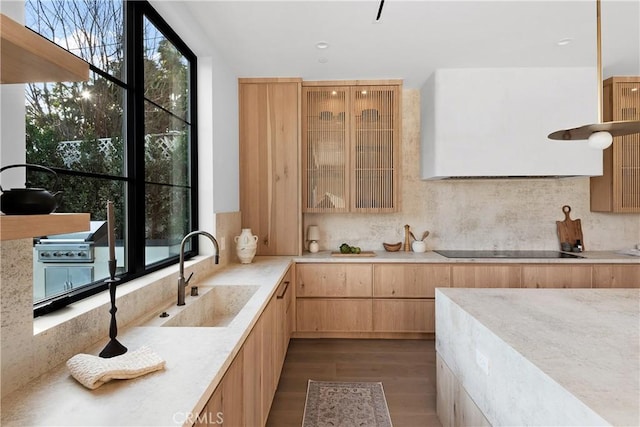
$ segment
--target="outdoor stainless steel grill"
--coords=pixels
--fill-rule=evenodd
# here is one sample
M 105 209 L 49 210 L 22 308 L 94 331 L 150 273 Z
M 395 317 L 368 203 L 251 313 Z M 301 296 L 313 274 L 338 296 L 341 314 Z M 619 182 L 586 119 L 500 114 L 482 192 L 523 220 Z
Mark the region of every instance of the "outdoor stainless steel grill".
M 35 239 L 34 250 L 34 297 L 36 301 L 62 293 L 94 281 L 95 275 L 96 245 L 104 244 L 107 238 L 107 221 L 90 221 L 90 231 L 56 235 L 52 235 Z

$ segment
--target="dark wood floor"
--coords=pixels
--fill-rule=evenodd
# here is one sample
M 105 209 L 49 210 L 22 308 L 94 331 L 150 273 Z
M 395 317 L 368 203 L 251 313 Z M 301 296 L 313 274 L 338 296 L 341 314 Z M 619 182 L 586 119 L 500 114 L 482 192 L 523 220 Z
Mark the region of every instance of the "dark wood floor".
M 390 413 L 394 427 L 420 427 L 441 426 L 436 414 L 436 369 L 434 340 L 357 340 L 335 339 L 291 339 L 280 380 L 268 420 L 267 427 L 301 427 L 308 379 L 327 381 L 382 381 Z

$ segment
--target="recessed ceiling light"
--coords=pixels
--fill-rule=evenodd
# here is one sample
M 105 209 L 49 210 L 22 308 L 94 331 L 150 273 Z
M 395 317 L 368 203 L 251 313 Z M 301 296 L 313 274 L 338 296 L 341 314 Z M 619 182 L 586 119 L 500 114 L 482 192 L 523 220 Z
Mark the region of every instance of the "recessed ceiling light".
M 327 63 L 328 61 L 329 60 L 325 57 L 320 57 L 318 60 L 319 63 Z
M 324 41 L 321 41 L 316 44 L 316 48 L 321 49 L 325 49 L 329 47 L 329 45 L 328 43 Z
M 560 40 L 557 43 L 558 46 L 565 46 L 571 43 L 574 40 L 571 38 L 564 38 Z

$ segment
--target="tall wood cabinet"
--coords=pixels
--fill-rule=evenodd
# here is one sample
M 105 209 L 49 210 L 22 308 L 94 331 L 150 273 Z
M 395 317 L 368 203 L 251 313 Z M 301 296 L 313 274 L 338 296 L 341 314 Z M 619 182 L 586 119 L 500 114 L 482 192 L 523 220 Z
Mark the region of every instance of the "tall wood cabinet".
M 297 255 L 301 253 L 302 240 L 299 178 L 300 102 L 301 79 L 274 78 L 276 79 L 239 79 L 239 108 L 240 206 L 243 228 L 250 228 L 258 238 L 256 255 Z
M 302 82 L 302 162 L 303 212 L 348 212 L 377 213 L 398 211 L 399 197 L 399 153 L 401 121 L 401 81 L 383 81 Z
M 633 134 L 614 138 L 613 144 L 603 152 L 603 176 L 590 178 L 591 202 L 591 211 L 628 213 L 633 212 L 640 212 L 640 134 Z M 631 120 L 640 120 L 640 76 L 632 77 L 612 77 L 604 81 L 603 92 L 603 121 Z

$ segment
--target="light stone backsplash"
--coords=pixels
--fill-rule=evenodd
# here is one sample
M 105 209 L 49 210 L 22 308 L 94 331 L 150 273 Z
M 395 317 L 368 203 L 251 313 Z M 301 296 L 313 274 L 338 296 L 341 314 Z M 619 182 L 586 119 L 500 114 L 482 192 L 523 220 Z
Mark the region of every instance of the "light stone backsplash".
M 360 247 L 364 250 L 383 250 L 382 242 L 394 243 L 404 240 L 404 225 L 409 224 L 414 235 L 419 238 L 426 229 L 431 233 L 426 240 L 428 250 L 437 249 L 520 249 L 559 250 L 559 244 L 556 232 L 556 221 L 564 219 L 562 205 L 571 205 L 571 219 L 581 219 L 585 250 L 615 250 L 635 247 L 640 241 L 640 214 L 610 214 L 590 212 L 589 178 L 553 178 L 469 179 L 426 181 L 420 179 L 420 94 L 418 90 L 403 90 L 403 107 L 402 116 L 401 197 L 400 212 L 391 214 L 303 214 L 305 235 L 308 225 L 319 225 L 321 237 L 319 244 L 321 250 L 338 250 L 338 246 L 344 242 Z
M 1 281 L 0 291 L 1 355 L 1 395 L 5 396 L 23 385 L 89 347 L 108 339 L 110 316 L 110 306 L 108 293 L 104 292 L 78 302 L 52 313 L 33 319 L 33 309 L 32 239 L 11 240 L 0 243 Z M 117 321 L 119 330 L 135 324 L 154 310 L 177 298 L 177 286 L 178 268 L 174 265 L 148 275 L 142 278 L 117 286 Z M 240 231 L 240 212 L 216 214 L 216 230 L 214 234 L 219 241 L 223 236 L 226 242 L 225 249 L 221 250 L 220 263 L 216 266 L 211 257 L 200 257 L 185 264 L 185 275 L 194 272 L 190 285 L 195 285 L 203 278 L 230 263 L 238 263 L 234 245 L 229 244 Z

